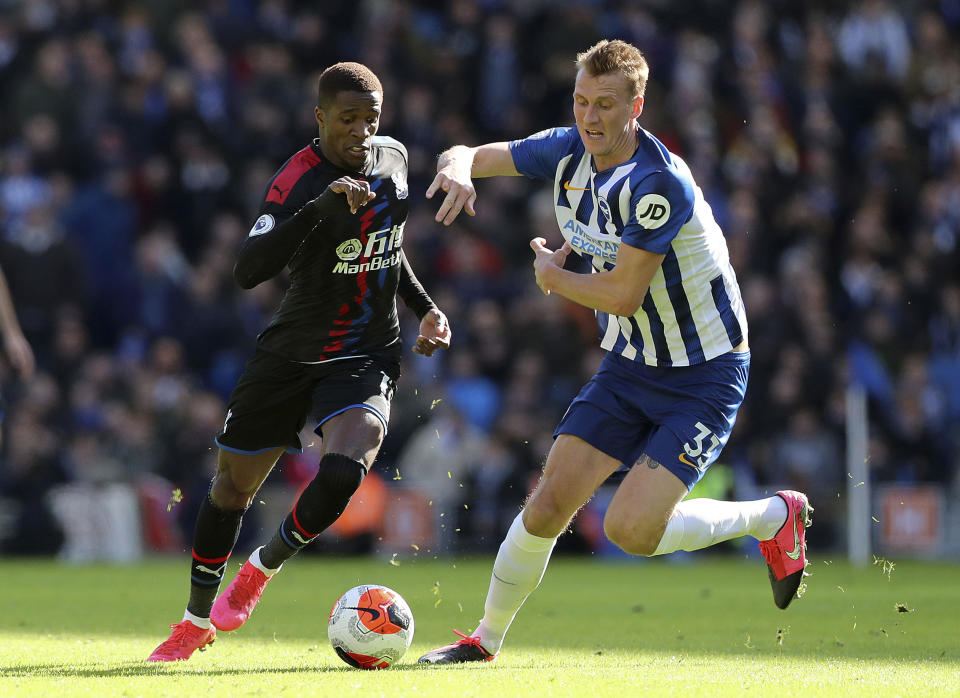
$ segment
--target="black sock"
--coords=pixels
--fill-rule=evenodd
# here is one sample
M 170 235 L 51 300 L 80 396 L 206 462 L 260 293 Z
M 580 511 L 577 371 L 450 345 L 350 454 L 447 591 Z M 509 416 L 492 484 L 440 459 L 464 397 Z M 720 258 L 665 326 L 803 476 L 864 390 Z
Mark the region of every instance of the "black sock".
M 227 561 L 237 540 L 244 510 L 225 511 L 218 508 L 212 501 L 208 493 L 201 505 L 195 528 L 191 565 L 191 589 L 187 609 L 191 613 L 202 618 L 208 618 L 227 566 Z
M 341 454 L 331 453 L 321 459 L 317 475 L 304 490 L 272 539 L 260 550 L 260 560 L 267 569 L 275 569 L 307 545 L 341 515 L 366 473 L 366 467 L 360 462 Z

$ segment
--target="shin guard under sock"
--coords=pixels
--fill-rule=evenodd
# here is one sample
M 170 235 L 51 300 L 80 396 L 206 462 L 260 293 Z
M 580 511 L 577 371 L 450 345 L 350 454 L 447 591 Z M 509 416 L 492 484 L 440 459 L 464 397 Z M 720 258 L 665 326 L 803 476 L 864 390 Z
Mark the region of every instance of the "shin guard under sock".
M 342 514 L 354 492 L 358 489 L 366 473 L 364 464 L 343 454 L 329 453 L 321 459 L 317 474 L 304 490 L 272 539 L 260 550 L 260 559 L 267 568 L 279 568 L 281 564 L 311 542 L 318 535 L 327 528 Z
M 505 635 L 522 604 L 531 592 L 540 584 L 557 538 L 543 538 L 530 534 L 524 526 L 521 512 L 515 519 L 499 549 L 495 562 L 485 603 L 484 615 L 475 633 L 480 637 L 483 648 L 492 655 L 499 652 Z
M 191 565 L 191 588 L 187 611 L 200 618 L 208 618 L 215 598 L 227 567 L 227 561 L 237 540 L 244 510 L 225 511 L 216 506 L 208 493 L 200 507 L 195 528 Z

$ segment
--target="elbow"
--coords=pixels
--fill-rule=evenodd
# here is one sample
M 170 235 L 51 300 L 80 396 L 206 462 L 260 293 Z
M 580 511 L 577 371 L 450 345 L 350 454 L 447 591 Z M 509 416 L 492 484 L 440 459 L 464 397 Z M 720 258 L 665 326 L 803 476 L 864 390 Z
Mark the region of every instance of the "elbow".
M 238 284 L 242 289 L 247 290 L 254 288 L 260 281 L 248 267 L 238 262 L 234 268 L 234 277 Z
M 642 299 L 631 297 L 620 297 L 615 299 L 612 304 L 612 314 L 623 317 L 633 317 L 640 309 L 642 303 Z

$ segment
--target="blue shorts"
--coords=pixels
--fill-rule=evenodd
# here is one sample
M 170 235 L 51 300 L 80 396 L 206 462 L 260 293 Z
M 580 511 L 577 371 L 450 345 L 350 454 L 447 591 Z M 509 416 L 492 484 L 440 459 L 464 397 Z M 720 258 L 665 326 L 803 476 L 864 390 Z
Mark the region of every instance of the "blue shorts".
M 675 474 L 689 489 L 702 477 L 706 470 L 718 457 L 734 426 L 738 410 L 744 398 L 749 374 L 750 353 L 726 353 L 702 364 L 686 367 L 653 367 L 624 358 L 618 354 L 607 353 L 598 371 L 573 400 L 553 435 L 570 434 L 578 437 L 629 467 L 645 454 Z

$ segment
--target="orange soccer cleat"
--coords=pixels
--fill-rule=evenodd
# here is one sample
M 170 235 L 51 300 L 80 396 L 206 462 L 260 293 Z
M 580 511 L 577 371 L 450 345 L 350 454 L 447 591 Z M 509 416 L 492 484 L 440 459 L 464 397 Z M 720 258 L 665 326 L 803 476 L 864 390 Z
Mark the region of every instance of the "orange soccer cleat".
M 788 511 L 787 520 L 773 538 L 758 543 L 768 567 L 768 574 L 773 591 L 775 604 L 781 609 L 785 609 L 796 595 L 805 574 L 806 561 L 806 551 L 805 530 L 813 523 L 810 515 L 813 511 L 805 494 L 789 490 L 776 492 L 785 501 Z
M 168 639 L 159 645 L 146 661 L 166 662 L 188 660 L 196 650 L 204 651 L 206 647 L 215 641 L 216 629 L 212 627 L 208 628 L 201 628 L 187 619 L 170 626 L 173 631 Z
M 258 603 L 267 584 L 272 577 L 268 577 L 248 560 L 243 565 L 237 575 L 227 588 L 216 600 L 211 611 L 211 621 L 217 629 L 225 631 L 232 631 L 242 626 L 249 618 Z

